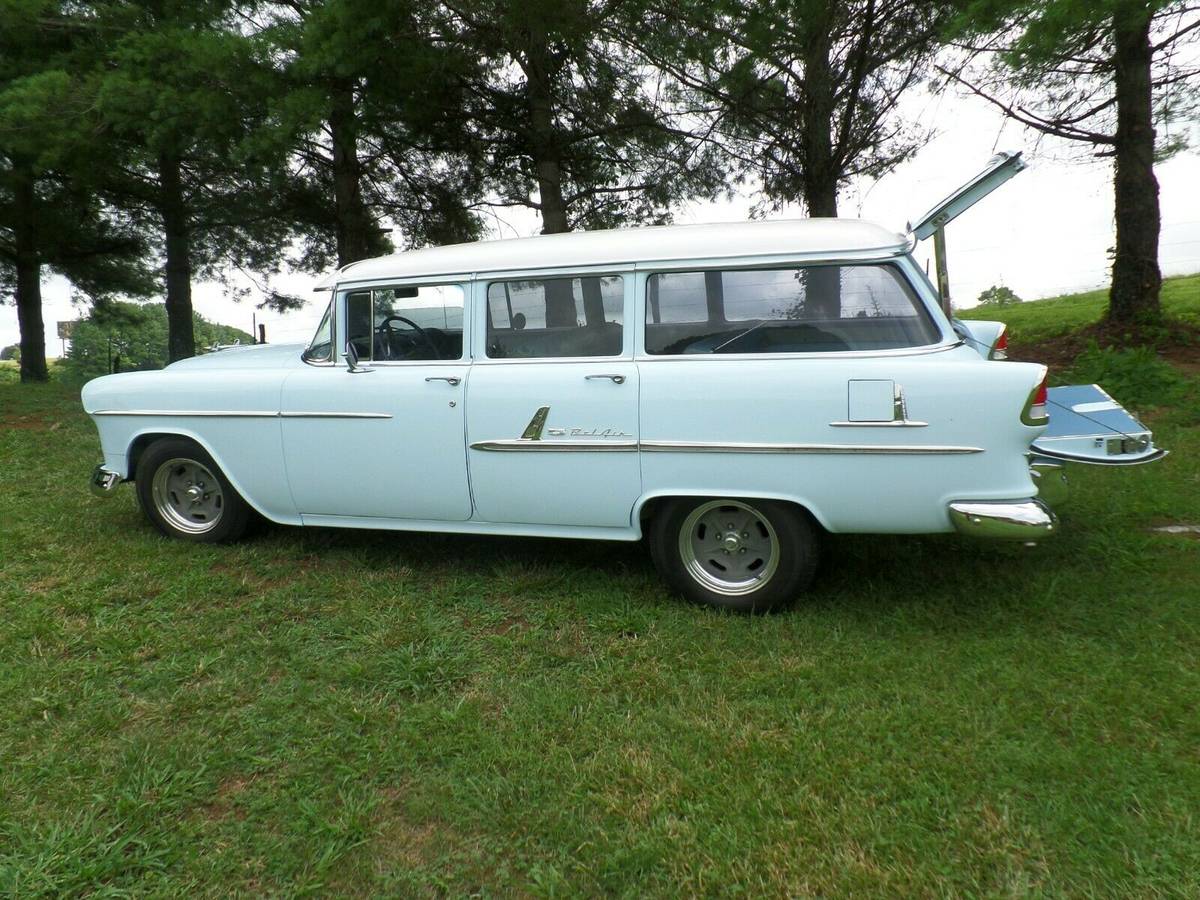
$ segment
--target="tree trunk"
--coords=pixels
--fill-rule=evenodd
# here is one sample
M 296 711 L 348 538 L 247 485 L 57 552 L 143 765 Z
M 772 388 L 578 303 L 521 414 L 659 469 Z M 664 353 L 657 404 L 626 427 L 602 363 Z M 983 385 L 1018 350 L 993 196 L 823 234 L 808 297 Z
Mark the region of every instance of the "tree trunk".
M 830 58 L 830 23 L 826 22 L 823 26 L 810 28 L 811 40 L 803 49 L 805 72 L 805 97 L 800 106 L 800 116 L 804 130 L 802 189 L 804 201 L 809 217 L 837 217 L 837 199 L 840 171 L 834 160 L 832 131 L 835 126 L 834 114 L 836 109 L 835 90 L 831 75 Z
M 180 161 L 176 155 L 165 152 L 159 155 L 160 212 L 163 223 L 165 254 L 166 305 L 168 324 L 168 361 L 172 362 L 195 355 L 195 345 L 191 288 L 190 238 L 186 199 L 184 194 Z
M 14 200 L 16 215 L 15 236 L 16 299 L 20 336 L 20 381 L 25 382 L 44 382 L 48 380 L 48 371 L 45 353 L 45 337 L 40 286 L 41 263 L 37 245 L 36 200 L 34 177 L 28 169 L 18 169 L 14 194 Z
M 534 168 L 538 186 L 539 205 L 543 223 L 542 234 L 564 233 L 570 230 L 563 190 L 563 177 L 558 133 L 554 122 L 553 75 L 550 70 L 549 51 L 544 27 L 535 22 L 531 26 L 524 67 Z M 546 327 L 571 327 L 577 323 L 577 311 L 569 280 L 556 280 L 548 283 L 546 293 Z
M 332 146 L 332 158 L 335 211 L 336 248 L 339 267 L 372 256 L 374 224 L 362 199 L 361 186 L 361 165 L 358 155 L 358 122 L 355 108 L 354 85 L 352 81 L 339 81 L 333 88 L 329 122 Z
M 837 197 L 841 171 L 834 159 L 833 137 L 836 103 L 830 64 L 831 9 L 827 4 L 824 10 L 826 23 L 810 28 L 811 40 L 804 48 L 806 98 L 801 105 L 801 118 L 804 125 L 804 145 L 802 183 L 803 200 L 810 218 L 837 217 Z M 836 267 L 814 267 L 806 271 L 803 311 L 804 317 L 835 318 L 840 317 L 840 270 Z
M 1161 222 L 1157 181 L 1154 172 L 1154 136 L 1151 67 L 1153 52 L 1150 41 L 1150 16 L 1144 3 L 1118 4 L 1113 21 L 1114 52 L 1117 117 L 1114 178 L 1116 243 L 1107 317 L 1110 322 L 1127 324 L 1137 321 L 1154 321 L 1161 317 L 1160 297 L 1161 275 L 1158 263 L 1158 246 Z

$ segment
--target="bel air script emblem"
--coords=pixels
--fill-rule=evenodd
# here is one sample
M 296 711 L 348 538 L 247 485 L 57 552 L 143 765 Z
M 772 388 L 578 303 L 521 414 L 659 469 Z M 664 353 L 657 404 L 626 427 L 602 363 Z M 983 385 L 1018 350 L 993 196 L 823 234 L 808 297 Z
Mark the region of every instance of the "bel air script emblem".
M 574 436 L 601 438 L 611 438 L 632 437 L 629 433 L 618 429 L 608 428 L 603 429 L 563 428 L 550 426 L 546 429 L 546 433 L 551 436 Z
M 521 440 L 541 440 L 544 430 L 549 436 L 560 437 L 615 438 L 628 438 L 633 436 L 627 432 L 614 428 L 597 428 L 565 427 L 545 426 L 550 411 L 550 407 L 542 407 L 537 410 L 521 435 Z

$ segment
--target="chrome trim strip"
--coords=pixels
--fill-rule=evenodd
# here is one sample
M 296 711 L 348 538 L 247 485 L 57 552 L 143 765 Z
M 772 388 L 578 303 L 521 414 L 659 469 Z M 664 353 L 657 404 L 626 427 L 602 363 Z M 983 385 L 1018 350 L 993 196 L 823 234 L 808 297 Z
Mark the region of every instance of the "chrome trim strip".
M 562 441 L 522 438 L 472 442 L 469 447 L 474 450 L 502 452 L 548 451 L 553 452 L 635 452 L 640 448 L 637 441 Z
M 836 421 L 827 423 L 832 427 L 928 427 L 928 422 L 909 420 L 891 420 L 889 421 Z
M 967 446 L 937 445 L 866 445 L 844 444 L 808 444 L 741 442 L 698 442 L 640 441 L 640 449 L 649 452 L 733 453 L 800 454 L 865 454 L 910 455 L 932 454 L 945 455 L 981 453 L 983 448 Z
M 173 417 L 228 417 L 251 418 L 274 418 L 280 416 L 278 411 L 213 410 L 157 410 L 132 409 L 128 410 L 96 410 L 91 415 L 100 416 L 110 415 L 115 416 L 150 416 Z
M 392 414 L 364 412 L 337 412 L 315 411 L 285 411 L 278 414 L 282 418 L 322 418 L 345 419 L 389 419 L 393 418 Z
M 392 414 L 367 412 L 297 411 L 270 411 L 192 410 L 97 410 L 90 414 L 97 416 L 146 416 L 169 417 L 220 417 L 243 418 L 328 418 L 351 419 L 392 419 Z
M 650 452 L 784 454 L 826 454 L 943 455 L 970 454 L 984 452 L 983 448 L 964 446 L 932 445 L 880 445 L 699 442 L 633 441 L 561 441 L 534 439 L 502 439 L 470 443 L 470 448 L 474 450 L 500 452 L 550 451 L 579 452 L 630 452 L 639 450 Z

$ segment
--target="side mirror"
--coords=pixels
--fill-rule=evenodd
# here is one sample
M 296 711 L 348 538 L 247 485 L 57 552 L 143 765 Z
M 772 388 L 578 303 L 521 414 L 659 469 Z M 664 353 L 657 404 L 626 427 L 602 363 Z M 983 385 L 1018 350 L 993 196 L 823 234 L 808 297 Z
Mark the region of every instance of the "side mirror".
M 360 366 L 358 352 L 353 342 L 348 340 L 345 348 L 347 367 L 351 373 L 367 373 L 373 371 L 372 369 Z

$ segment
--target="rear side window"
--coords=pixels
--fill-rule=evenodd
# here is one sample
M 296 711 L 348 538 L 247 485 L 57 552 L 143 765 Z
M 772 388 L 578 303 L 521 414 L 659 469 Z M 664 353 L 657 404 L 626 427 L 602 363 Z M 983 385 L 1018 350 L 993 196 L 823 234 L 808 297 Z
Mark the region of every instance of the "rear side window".
M 533 358 L 615 356 L 622 352 L 623 280 L 620 276 L 595 276 L 591 277 L 490 282 L 487 294 L 487 354 L 489 358 Z
M 646 352 L 659 355 L 707 353 L 792 353 L 890 349 L 929 345 L 940 338 L 935 324 L 900 272 L 892 265 L 866 264 L 775 269 L 723 270 L 651 274 L 647 282 L 646 325 Z

